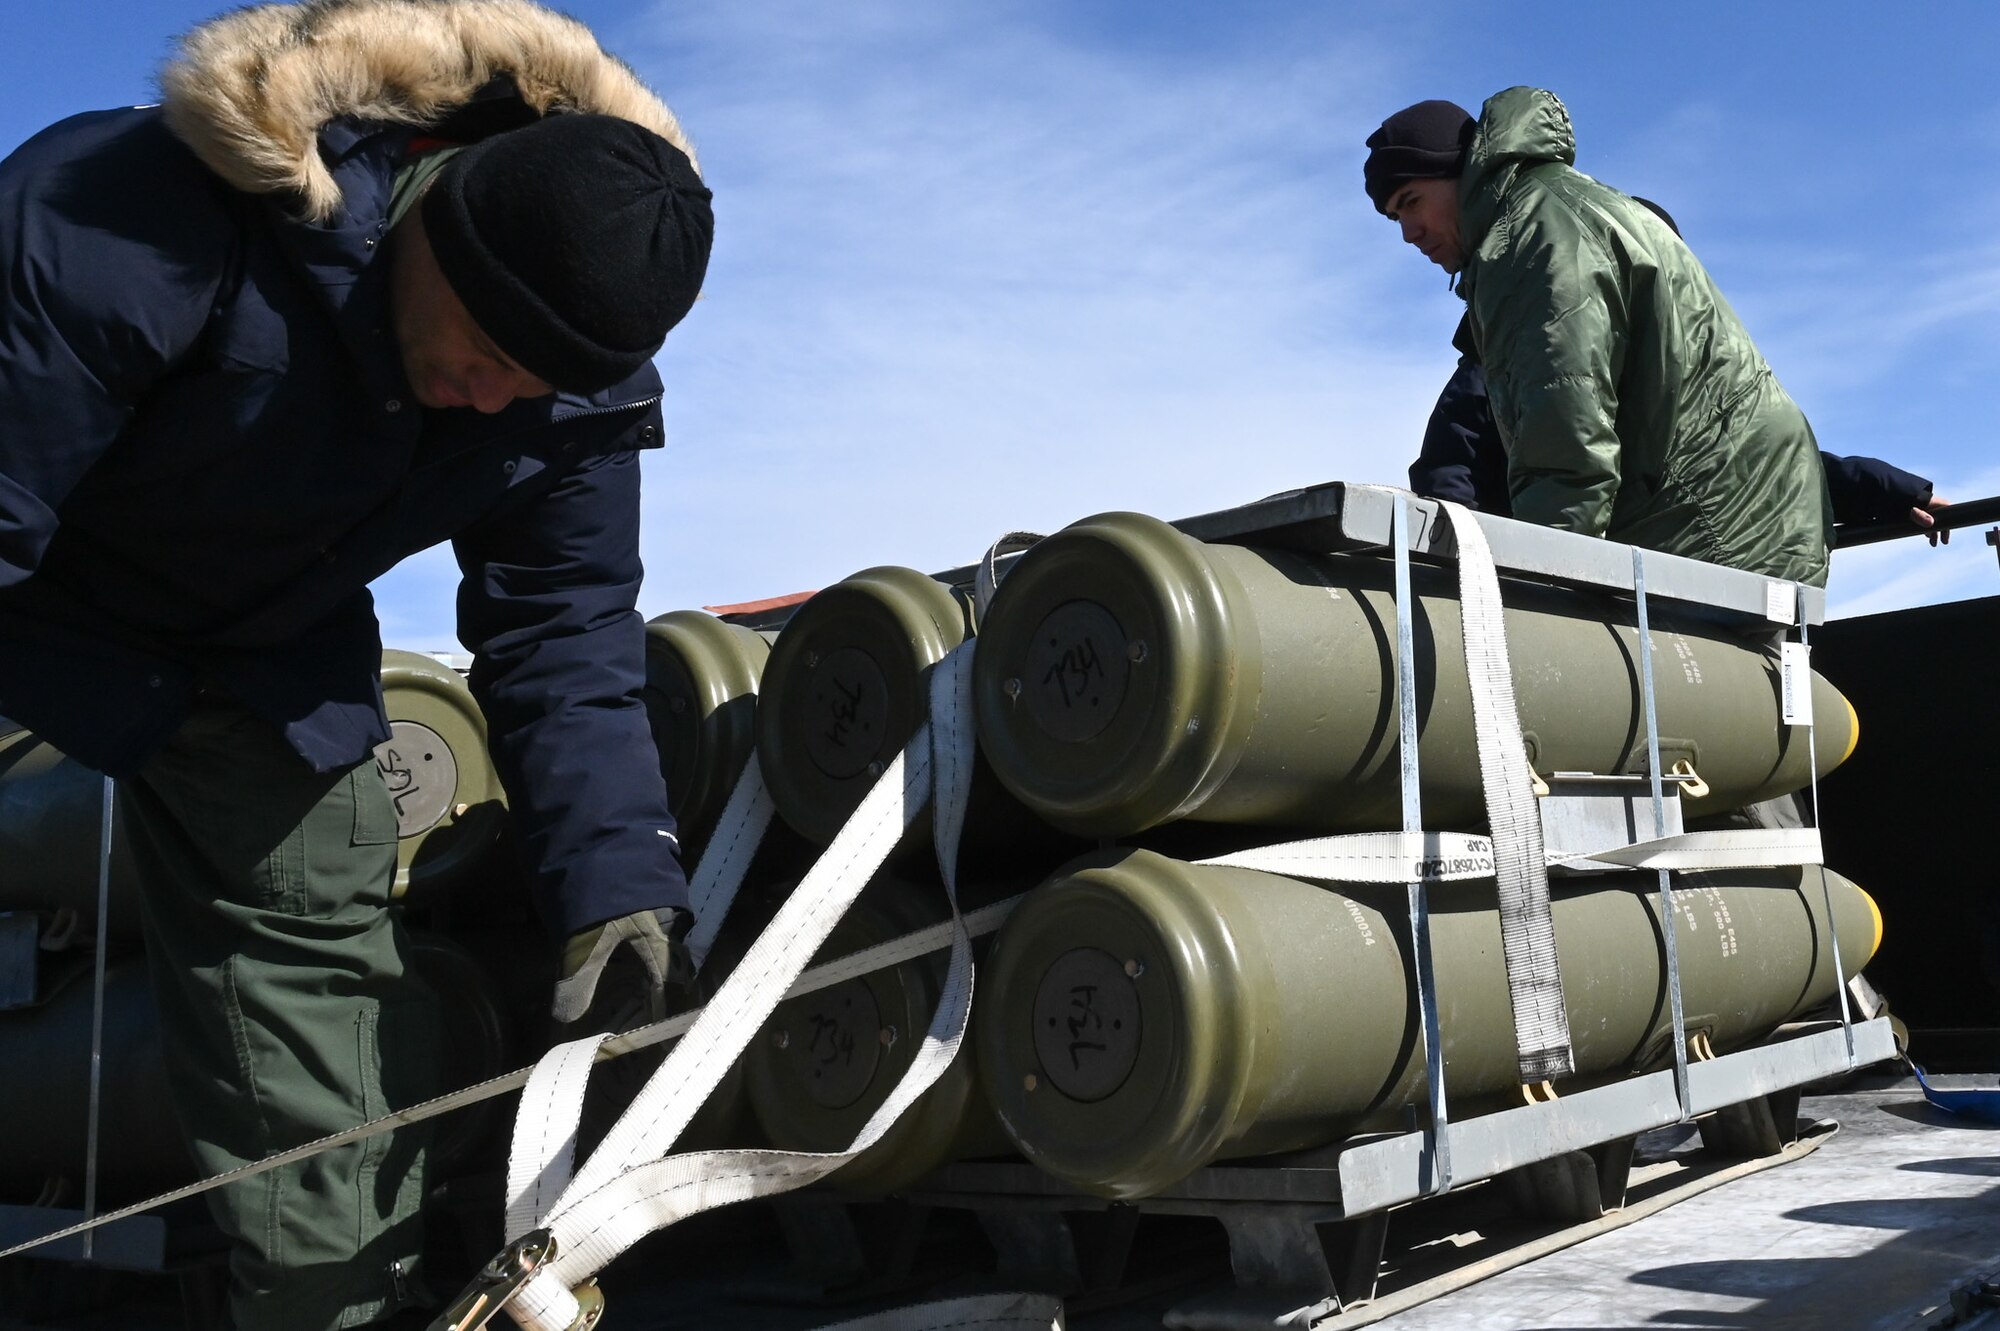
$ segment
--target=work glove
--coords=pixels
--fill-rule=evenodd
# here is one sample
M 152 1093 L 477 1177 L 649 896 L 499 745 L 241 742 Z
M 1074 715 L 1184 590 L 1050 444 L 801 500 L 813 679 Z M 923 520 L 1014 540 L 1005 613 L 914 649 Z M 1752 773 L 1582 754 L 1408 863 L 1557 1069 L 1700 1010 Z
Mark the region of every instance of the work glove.
M 694 919 L 690 910 L 672 907 L 654 911 L 641 911 L 586 928 L 571 936 L 564 947 L 551 1016 L 559 1025 L 572 1026 L 590 1017 L 590 1030 L 626 1030 L 666 1018 L 670 997 L 680 997 L 693 983 L 694 967 L 684 939 Z

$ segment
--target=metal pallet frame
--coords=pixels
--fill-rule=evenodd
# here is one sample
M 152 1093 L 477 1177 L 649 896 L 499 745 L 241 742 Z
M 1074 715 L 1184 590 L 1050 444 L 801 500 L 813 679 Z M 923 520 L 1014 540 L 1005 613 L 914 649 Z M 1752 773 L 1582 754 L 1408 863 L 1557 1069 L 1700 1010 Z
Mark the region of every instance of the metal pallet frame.
M 1383 486 L 1328 482 L 1169 523 L 1188 536 L 1209 543 L 1252 545 L 1316 553 L 1386 550 L 1390 545 L 1395 500 L 1406 499 L 1412 518 L 1412 549 L 1417 556 L 1431 560 L 1455 558 L 1456 545 L 1435 503 Z M 1631 573 L 1624 545 L 1487 514 L 1476 515 L 1503 574 L 1567 585 L 1631 592 Z M 1679 556 L 1648 553 L 1653 595 L 1707 608 L 1719 621 L 1751 628 L 1794 624 L 1792 584 Z M 791 605 L 729 615 L 730 621 L 766 631 L 780 628 L 797 606 Z M 972 564 L 933 573 L 935 579 L 964 590 L 973 587 L 980 565 Z M 1823 622 L 1826 601 L 1822 588 L 1805 588 L 1805 609 L 1811 623 Z M 995 568 L 1004 574 L 1021 552 L 997 555 Z
M 1371 1295 L 1389 1209 L 1473 1181 L 1513 1175 L 1561 1206 L 1609 1205 L 1622 1194 L 1630 1144 L 1641 1133 L 1711 1114 L 1716 1142 L 1759 1149 L 1788 1135 L 1789 1125 L 1767 1122 L 1797 1087 L 1895 1056 L 1894 1036 L 1886 1017 L 1854 1024 L 1834 939 L 1840 1020 L 1830 1026 L 1719 1057 L 1691 1061 L 1682 1018 L 1670 874 L 1660 871 L 1675 1054 L 1673 1067 L 1455 1122 L 1448 1115 L 1439 1045 L 1435 980 L 1428 964 L 1426 886 L 1411 883 L 1412 961 L 1429 1075 L 1429 1117 L 1420 1129 L 1350 1141 L 1255 1164 L 1208 1166 L 1146 1200 L 1117 1204 L 1073 1193 L 1029 1164 L 960 1163 L 945 1167 L 918 1184 L 911 1197 L 921 1204 L 976 1209 L 1048 1231 L 1039 1247 L 1060 1249 L 1060 1211 L 1128 1208 L 1133 1213 L 1211 1215 L 1227 1229 L 1238 1292 L 1180 1318 L 1181 1325 L 1267 1324 L 1273 1312 L 1287 1324 L 1304 1324 Z M 1647 602 L 1662 598 L 1691 604 L 1727 627 L 1755 635 L 1796 627 L 1801 641 L 1825 615 L 1822 589 L 1478 514 L 1500 573 L 1634 598 L 1642 641 L 1649 642 Z M 1414 731 L 1410 563 L 1456 556 L 1456 544 L 1436 504 L 1388 488 L 1335 483 L 1172 524 L 1195 539 L 1323 552 L 1387 550 L 1395 560 L 1406 830 L 1421 830 Z M 1642 682 L 1651 757 L 1649 772 L 1656 836 L 1668 830 L 1657 750 L 1657 722 L 1649 651 Z M 1334 1244 L 1322 1243 L 1318 1228 L 1334 1221 L 1342 1231 Z M 969 568 L 938 576 L 945 581 L 970 581 Z

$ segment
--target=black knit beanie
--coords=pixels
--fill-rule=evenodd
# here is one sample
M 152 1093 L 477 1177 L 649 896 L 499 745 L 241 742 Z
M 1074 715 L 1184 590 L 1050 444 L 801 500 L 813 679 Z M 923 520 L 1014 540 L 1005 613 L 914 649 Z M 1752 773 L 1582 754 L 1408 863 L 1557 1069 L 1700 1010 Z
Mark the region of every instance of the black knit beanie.
M 1461 174 L 1466 150 L 1477 124 L 1471 115 L 1456 104 L 1442 100 L 1426 100 L 1391 115 L 1365 142 L 1370 151 L 1364 165 L 1364 188 L 1379 211 L 1387 212 L 1388 197 L 1398 186 L 1412 179 L 1455 178 Z
M 444 277 L 482 331 L 522 368 L 559 389 L 588 394 L 624 380 L 649 359 L 691 307 L 702 285 L 714 231 L 710 197 L 686 154 L 652 131 L 619 117 L 582 113 L 559 113 L 472 144 L 443 168 L 422 202 L 424 227 Z

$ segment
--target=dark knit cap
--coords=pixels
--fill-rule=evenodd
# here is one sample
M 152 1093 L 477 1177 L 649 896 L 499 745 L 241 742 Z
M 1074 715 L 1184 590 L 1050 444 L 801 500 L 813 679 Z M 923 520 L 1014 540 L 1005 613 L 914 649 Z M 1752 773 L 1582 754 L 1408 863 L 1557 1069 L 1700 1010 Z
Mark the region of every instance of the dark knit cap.
M 1471 115 L 1453 102 L 1427 99 L 1391 115 L 1365 142 L 1370 151 L 1364 165 L 1364 188 L 1379 211 L 1385 211 L 1389 195 L 1400 185 L 1412 179 L 1455 178 L 1461 174 L 1465 153 L 1477 124 Z
M 594 392 L 629 377 L 659 349 L 668 331 L 686 315 L 701 288 L 713 238 L 711 198 L 685 153 L 651 130 L 620 118 L 587 113 L 559 113 L 472 144 L 443 168 L 422 202 L 424 226 L 442 273 L 481 330 L 519 366 L 562 391 Z

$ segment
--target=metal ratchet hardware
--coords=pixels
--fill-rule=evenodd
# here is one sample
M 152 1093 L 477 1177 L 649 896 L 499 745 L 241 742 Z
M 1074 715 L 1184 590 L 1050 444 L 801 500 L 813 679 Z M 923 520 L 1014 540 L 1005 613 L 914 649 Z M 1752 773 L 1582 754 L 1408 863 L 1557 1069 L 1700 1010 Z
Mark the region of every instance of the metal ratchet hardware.
M 512 1301 L 543 1266 L 555 1258 L 557 1246 L 554 1236 L 546 1229 L 538 1229 L 513 1242 L 492 1258 L 460 1295 L 430 1326 L 429 1331 L 474 1331 L 485 1326 Z

